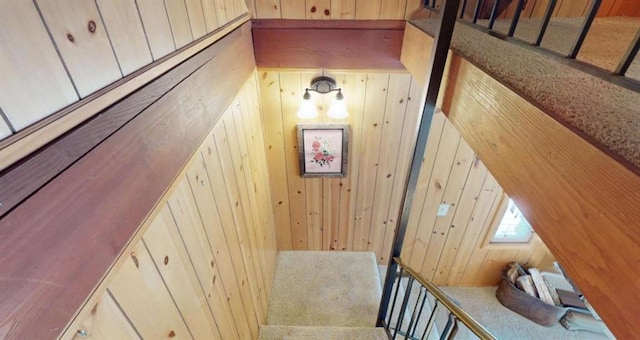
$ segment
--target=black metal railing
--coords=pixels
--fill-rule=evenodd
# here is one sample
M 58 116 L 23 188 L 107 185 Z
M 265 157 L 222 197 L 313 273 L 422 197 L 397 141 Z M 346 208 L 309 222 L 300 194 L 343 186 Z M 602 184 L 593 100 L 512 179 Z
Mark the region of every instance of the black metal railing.
M 454 302 L 434 284 L 422 278 L 397 257 L 392 260 L 398 267 L 399 272 L 395 281 L 393 298 L 390 304 L 391 308 L 385 319 L 384 326 L 392 340 L 399 336 L 405 339 L 417 340 L 430 339 L 455 339 L 462 329 L 466 329 L 481 339 L 496 339 L 496 337 Z
M 558 0 L 549 0 L 537 34 L 533 42 L 514 37 L 520 18 L 520 16 L 526 5 L 526 0 L 516 0 L 516 8 L 506 34 L 493 28 L 500 13 L 500 4 L 507 0 L 476 0 L 473 15 L 468 18 L 464 17 L 469 0 L 461 0 L 459 11 L 458 20 L 472 27 L 508 41 L 516 42 L 523 45 L 528 45 L 537 48 L 545 53 L 562 57 L 575 61 L 590 30 L 603 0 L 591 0 L 589 4 L 578 34 L 566 54 L 541 47 L 544 38 L 555 10 L 558 4 Z M 595 72 L 603 73 L 603 76 L 613 76 L 623 78 L 628 81 L 626 77 L 626 72 L 640 50 L 640 28 L 625 54 L 614 71 L 605 70 L 596 65 L 580 62 L 575 62 L 575 66 L 580 68 L 589 67 Z M 482 5 L 489 1 L 493 1 L 492 9 L 486 26 L 479 23 Z M 440 9 L 435 0 L 424 0 L 424 8 L 436 12 Z M 638 80 L 632 80 L 635 84 Z

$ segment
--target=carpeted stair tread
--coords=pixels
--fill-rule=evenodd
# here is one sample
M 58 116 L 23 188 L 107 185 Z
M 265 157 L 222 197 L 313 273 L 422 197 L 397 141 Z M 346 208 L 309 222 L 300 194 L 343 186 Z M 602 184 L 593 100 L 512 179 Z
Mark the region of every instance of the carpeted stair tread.
M 267 320 L 267 325 L 298 326 L 374 327 L 378 311 L 381 288 L 375 255 L 370 252 L 332 252 L 310 251 L 282 251 L 278 256 Z
M 258 340 L 291 340 L 296 339 L 319 340 L 341 340 L 345 339 L 358 340 L 389 340 L 383 328 L 367 327 L 325 327 L 309 326 L 305 327 L 301 326 L 262 326 L 260 330 Z

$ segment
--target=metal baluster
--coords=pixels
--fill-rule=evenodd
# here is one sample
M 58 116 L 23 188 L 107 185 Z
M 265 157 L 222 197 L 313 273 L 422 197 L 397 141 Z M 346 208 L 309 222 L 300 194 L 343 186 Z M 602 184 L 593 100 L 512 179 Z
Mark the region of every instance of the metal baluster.
M 454 339 L 457 334 L 459 328 L 458 324 L 458 320 L 455 316 L 454 319 L 454 323 L 448 338 L 450 340 L 450 339 Z
M 435 318 L 439 304 L 439 300 L 435 299 L 434 301 L 435 301 L 433 309 L 431 311 L 427 325 L 427 326 L 420 340 L 424 340 L 431 332 L 435 323 Z
M 424 309 L 424 307 L 427 301 L 428 295 L 428 291 L 425 287 L 424 290 L 425 288 L 425 294 L 424 294 L 420 309 L 416 318 L 416 320 L 420 320 L 420 318 Z M 418 326 L 418 322 L 416 322 L 412 331 L 409 329 L 411 337 L 413 337 L 414 336 Z
M 448 320 L 444 328 L 440 337 L 440 340 L 447 340 L 451 334 L 453 330 L 455 322 L 454 323 L 455 317 L 451 312 L 449 312 L 448 319 Z
M 401 266 L 400 268 L 400 273 L 394 278 L 397 280 L 395 293 L 394 295 L 393 302 L 391 306 L 391 310 L 388 317 L 387 326 L 386 324 L 387 330 L 390 326 L 390 325 L 393 314 L 396 304 L 396 302 L 400 286 L 403 272 L 403 268 Z M 396 262 L 392 259 L 390 266 Z M 386 280 L 390 279 L 388 276 Z M 388 300 L 387 303 L 388 305 Z M 397 324 L 396 327 L 397 329 Z
M 583 24 L 577 39 L 576 40 L 573 47 L 570 52 L 568 56 L 569 58 L 574 59 L 576 58 L 583 43 L 594 20 L 596 16 L 598 10 L 601 4 L 602 0 L 594 0 L 592 3 L 591 8 Z
M 637 54 L 640 49 L 640 29 L 638 29 L 632 43 L 619 64 L 615 71 L 615 75 L 623 76 L 625 75 L 629 67 L 635 58 Z
M 499 6 L 500 0 L 495 0 L 494 3 L 491 13 L 490 18 L 488 29 L 492 30 L 497 16 L 497 11 Z
M 542 23 L 536 40 L 534 44 L 534 46 L 540 46 L 549 23 L 557 2 L 557 0 L 550 0 L 550 1 L 545 12 L 544 18 Z
M 461 19 L 465 18 L 464 17 L 464 13 L 466 9 L 467 1 L 468 0 L 462 0 L 462 4 L 459 17 Z
M 404 317 L 409 297 L 410 298 L 412 285 L 414 281 L 415 280 L 413 276 L 409 276 L 409 278 L 404 298 L 402 303 L 400 312 L 398 318 L 396 322 L 396 326 L 392 339 L 395 339 L 399 329 L 400 329 L 402 325 L 402 321 Z
M 476 6 L 474 11 L 474 15 L 473 18 L 472 23 L 476 24 L 478 19 L 480 10 L 482 3 L 483 0 L 476 0 Z
M 525 0 L 518 0 L 516 10 L 512 19 L 510 27 L 507 36 L 511 37 L 514 35 L 520 16 L 523 9 L 524 8 Z
M 411 314 L 411 318 L 405 335 L 405 339 L 409 339 L 411 330 L 414 325 L 414 321 L 416 325 L 418 320 L 417 318 L 416 320 L 416 312 L 420 299 L 422 296 L 423 291 L 424 287 L 420 286 L 418 298 L 417 298 L 414 306 L 413 311 Z

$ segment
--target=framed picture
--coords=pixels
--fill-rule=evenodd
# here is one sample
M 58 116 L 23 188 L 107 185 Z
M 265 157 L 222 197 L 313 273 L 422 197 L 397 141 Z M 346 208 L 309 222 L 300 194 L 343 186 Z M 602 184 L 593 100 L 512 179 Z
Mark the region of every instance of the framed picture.
M 299 155 L 300 175 L 303 177 L 345 177 L 347 173 L 348 145 L 349 126 L 346 124 L 298 124 L 297 129 L 298 151 Z

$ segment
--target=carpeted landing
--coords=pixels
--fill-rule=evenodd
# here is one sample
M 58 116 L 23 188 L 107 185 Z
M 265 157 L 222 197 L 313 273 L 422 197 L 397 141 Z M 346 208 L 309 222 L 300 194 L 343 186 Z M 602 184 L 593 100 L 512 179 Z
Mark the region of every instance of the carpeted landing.
M 272 289 L 266 326 L 261 327 L 259 339 L 265 340 L 286 339 L 386 339 L 386 332 L 381 328 L 374 328 L 381 294 L 381 285 L 374 253 L 364 252 L 284 251 L 279 253 Z

